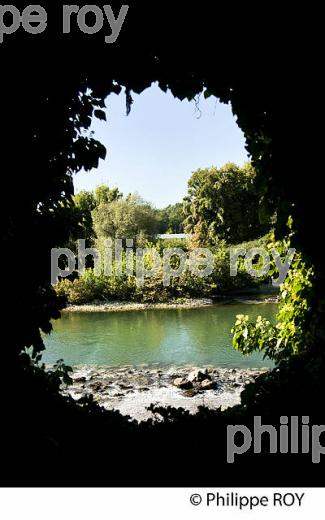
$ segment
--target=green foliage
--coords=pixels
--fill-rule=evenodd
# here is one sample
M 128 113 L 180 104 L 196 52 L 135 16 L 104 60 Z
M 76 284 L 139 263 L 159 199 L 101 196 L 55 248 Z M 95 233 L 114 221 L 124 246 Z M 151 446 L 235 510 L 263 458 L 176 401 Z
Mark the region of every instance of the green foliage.
M 78 228 L 72 232 L 67 246 L 75 252 L 74 238 L 82 238 L 86 239 L 86 246 L 88 247 L 92 245 L 96 237 L 93 224 L 92 213 L 101 203 L 107 204 L 119 199 L 122 195 L 117 188 L 111 188 L 107 185 L 100 185 L 93 191 L 89 191 L 83 190 L 73 196 L 74 208 L 74 215 L 75 219 L 78 223 Z
M 93 223 L 96 234 L 98 238 L 126 238 L 137 239 L 137 245 L 143 244 L 146 239 L 157 233 L 159 223 L 156 210 L 150 204 L 146 202 L 137 194 L 131 194 L 124 198 L 119 198 L 111 202 L 100 202 L 92 212 Z
M 77 226 L 66 245 L 75 252 L 74 238 L 85 238 L 87 247 L 94 245 L 96 238 L 100 240 L 110 237 L 115 238 L 137 238 L 136 243 L 143 246 L 148 239 L 155 239 L 155 234 L 174 233 L 182 233 L 184 216 L 182 203 L 170 205 L 163 209 L 155 209 L 151 204 L 146 202 L 137 194 L 130 194 L 125 198 L 117 187 L 111 188 L 107 185 L 100 185 L 93 191 L 82 190 L 73 197 L 74 207 L 73 213 Z M 185 244 L 183 240 L 181 245 L 169 245 L 169 247 L 180 247 Z
M 158 232 L 161 234 L 168 233 L 184 233 L 184 228 L 183 223 L 185 216 L 184 214 L 183 203 L 180 202 L 172 205 L 169 205 L 165 208 L 157 210 L 159 218 L 159 228 Z
M 100 205 L 101 203 L 105 203 L 105 204 L 113 202 L 119 199 L 123 196 L 119 191 L 118 187 L 111 188 L 107 185 L 99 185 L 95 190 L 95 202 L 96 202 L 93 208 L 91 209 L 95 209 L 95 207 Z
M 96 275 L 92 268 L 86 269 L 84 274 L 73 280 L 63 278 L 55 287 L 57 294 L 66 298 L 70 304 L 84 304 L 99 301 L 114 300 L 148 302 L 165 302 L 174 298 L 214 297 L 228 294 L 237 290 L 258 285 L 266 280 L 266 276 L 261 279 L 253 278 L 246 272 L 243 260 L 239 262 L 237 276 L 230 276 L 230 251 L 225 242 L 220 242 L 218 246 L 213 250 L 214 264 L 213 272 L 209 276 L 203 277 L 196 276 L 187 270 L 178 277 L 172 278 L 169 287 L 164 287 L 162 270 L 152 276 L 145 278 L 142 285 L 137 284 L 136 275 L 126 275 L 126 255 L 123 251 L 121 263 L 123 275 L 119 275 L 117 262 L 113 259 L 111 276 L 104 274 L 103 269 L 100 275 Z M 170 242 L 163 240 L 154 244 L 146 241 L 145 246 L 158 252 L 162 263 L 165 242 Z M 268 239 L 264 238 L 250 243 L 243 244 L 244 247 L 261 246 Z M 152 257 L 149 252 L 144 258 L 144 267 L 149 270 L 152 266 Z M 176 244 L 185 251 L 189 253 L 183 242 Z M 177 267 L 176 257 L 170 260 L 173 268 Z M 132 266 L 135 273 L 135 254 L 133 253 Z M 172 247 L 168 243 L 166 247 Z
M 221 168 L 212 167 L 205 169 L 200 169 L 194 172 L 188 183 L 188 194 L 184 201 L 185 223 L 185 231 L 194 234 L 201 244 L 216 244 L 218 240 L 222 239 L 232 244 L 254 239 L 265 234 L 269 226 L 260 225 L 258 214 L 258 196 L 254 182 L 256 174 L 251 164 L 247 162 L 242 168 L 232 163 L 227 163 Z
M 145 278 L 144 282 L 141 286 L 137 287 L 135 295 L 136 300 L 143 303 L 153 303 L 158 302 L 163 303 L 167 302 L 174 296 L 173 291 L 171 287 L 165 287 L 163 284 L 163 275 L 161 271 L 151 277 Z
M 160 254 L 162 254 L 164 249 L 167 248 L 179 248 L 183 250 L 184 252 L 188 252 L 190 248 L 190 244 L 188 240 L 187 239 L 171 238 L 165 238 L 163 239 L 157 239 L 154 244 L 150 245 L 148 246 L 151 247 L 153 246 L 157 249 Z
M 289 358 L 294 355 L 301 354 L 306 351 L 309 342 L 308 323 L 310 311 L 310 304 L 313 293 L 313 282 L 314 276 L 313 269 L 307 266 L 301 255 L 297 253 L 280 291 L 280 301 L 276 324 L 271 324 L 268 320 L 258 317 L 255 324 L 250 322 L 248 316 L 238 315 L 233 331 L 233 346 L 245 355 L 257 350 L 263 351 L 265 355 L 278 362 Z
M 83 190 L 76 194 L 73 198 L 79 222 L 80 228 L 81 237 L 86 239 L 88 241 L 87 245 L 90 245 L 94 237 L 92 218 L 91 213 L 96 206 L 96 199 L 93 192 Z
M 99 301 L 104 302 L 108 300 L 115 300 L 119 301 L 128 300 L 134 300 L 136 293 L 136 285 L 134 277 L 123 276 L 119 277 L 111 276 L 107 276 L 103 274 L 99 276 L 95 276 L 93 269 L 86 269 L 84 274 L 80 277 L 73 280 L 64 279 L 59 282 L 55 287 L 58 295 L 64 295 L 69 303 L 74 304 L 85 304 Z
M 209 276 L 210 282 L 217 292 L 219 294 L 224 294 L 248 287 L 252 287 L 265 281 L 265 279 L 259 279 L 251 277 L 246 271 L 243 261 L 240 259 L 238 263 L 237 276 L 230 276 L 229 272 L 230 268 L 230 252 L 229 248 L 223 242 L 222 246 L 217 247 L 214 253 L 214 272 Z

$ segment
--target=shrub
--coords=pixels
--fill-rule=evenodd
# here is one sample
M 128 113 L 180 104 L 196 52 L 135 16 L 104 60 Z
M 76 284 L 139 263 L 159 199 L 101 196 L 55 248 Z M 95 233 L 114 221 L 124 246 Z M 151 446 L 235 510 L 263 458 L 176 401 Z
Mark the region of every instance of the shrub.
M 230 251 L 225 242 L 220 242 L 218 248 L 213 248 L 214 266 L 212 274 L 206 277 L 200 277 L 193 274 L 188 270 L 176 278 L 172 278 L 168 287 L 164 287 L 162 270 L 153 276 L 145 278 L 143 284 L 137 285 L 136 276 L 123 274 L 117 277 L 116 270 L 117 265 L 113 264 L 113 274 L 110 276 L 103 274 L 96 276 L 93 269 L 86 269 L 82 275 L 73 280 L 63 279 L 54 287 L 57 293 L 66 297 L 70 304 L 83 304 L 98 301 L 114 300 L 125 301 L 154 302 L 165 302 L 171 299 L 179 298 L 210 297 L 227 294 L 248 287 L 253 287 L 265 281 L 268 277 L 260 278 L 252 278 L 245 270 L 243 259 L 239 260 L 238 271 L 236 277 L 230 276 Z M 265 238 L 260 240 L 239 245 L 247 249 L 251 247 L 259 247 L 267 242 Z M 163 251 L 161 243 L 153 244 L 147 242 L 146 247 L 155 249 L 162 257 Z M 147 269 L 151 267 L 152 260 L 149 255 L 145 255 L 144 264 Z M 123 254 L 122 261 L 123 272 L 125 273 L 126 261 L 125 254 Z M 172 256 L 171 263 L 173 267 L 177 267 L 177 259 Z
M 285 280 L 281 287 L 279 311 L 276 317 L 278 322 L 274 325 L 259 315 L 255 323 L 250 322 L 248 316 L 238 315 L 233 331 L 233 346 L 245 355 L 257 350 L 264 351 L 264 355 L 276 361 L 287 360 L 293 355 L 300 354 L 305 351 L 308 341 L 308 321 L 310 310 L 310 304 L 313 292 L 313 280 L 314 276 L 313 269 L 307 266 L 300 254 L 297 254 Z

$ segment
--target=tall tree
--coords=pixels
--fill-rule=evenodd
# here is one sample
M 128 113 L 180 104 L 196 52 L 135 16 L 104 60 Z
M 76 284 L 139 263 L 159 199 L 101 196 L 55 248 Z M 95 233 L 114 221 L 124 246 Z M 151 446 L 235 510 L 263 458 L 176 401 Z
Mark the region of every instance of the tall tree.
M 119 199 L 123 196 L 117 187 L 111 188 L 107 185 L 104 184 L 99 186 L 93 191 L 82 190 L 73 197 L 75 208 L 75 219 L 79 222 L 78 238 L 82 238 L 86 239 L 87 246 L 91 245 L 96 237 L 96 235 L 93 224 L 92 211 L 101 204 L 108 204 Z M 76 237 L 75 238 L 75 232 L 70 238 L 68 246 L 74 250 L 73 243 Z
M 74 195 L 74 201 L 77 215 L 78 215 L 81 231 L 82 229 L 82 238 L 84 238 L 89 242 L 93 241 L 94 235 L 93 226 L 91 213 L 96 206 L 96 199 L 93 192 L 84 190 Z
M 188 195 L 184 198 L 185 228 L 186 232 L 194 234 L 201 243 L 214 244 L 221 239 L 225 240 L 229 243 L 237 243 L 254 239 L 264 234 L 268 229 L 259 222 L 258 211 L 258 196 L 255 184 L 255 171 L 251 164 L 247 163 L 240 167 L 233 163 L 228 163 L 220 168 L 213 167 L 194 171 L 188 183 Z
M 131 194 L 126 197 L 117 199 L 112 202 L 102 202 L 93 210 L 92 215 L 95 231 L 98 238 L 126 238 L 135 239 L 137 236 L 137 243 L 150 237 L 158 232 L 158 227 L 159 223 L 157 211 L 151 204 L 145 201 L 137 194 Z

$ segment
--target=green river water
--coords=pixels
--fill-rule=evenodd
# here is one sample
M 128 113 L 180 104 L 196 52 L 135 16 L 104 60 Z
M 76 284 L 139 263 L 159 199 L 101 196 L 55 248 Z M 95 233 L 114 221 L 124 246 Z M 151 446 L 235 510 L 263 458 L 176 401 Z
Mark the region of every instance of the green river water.
M 261 315 L 273 321 L 277 308 L 277 304 L 265 303 L 246 303 L 221 304 L 189 309 L 145 310 L 113 312 L 98 312 L 86 313 L 68 312 L 63 314 L 62 318 L 54 323 L 54 332 L 45 338 L 46 350 L 42 359 L 47 363 L 53 363 L 59 359 L 64 359 L 65 363 L 74 365 L 87 364 L 116 366 L 158 363 L 164 365 L 190 364 L 195 365 L 211 364 L 216 366 L 240 368 L 273 366 L 271 362 L 258 353 L 248 356 L 244 356 L 233 349 L 231 331 L 237 314 L 246 314 L 253 318 Z

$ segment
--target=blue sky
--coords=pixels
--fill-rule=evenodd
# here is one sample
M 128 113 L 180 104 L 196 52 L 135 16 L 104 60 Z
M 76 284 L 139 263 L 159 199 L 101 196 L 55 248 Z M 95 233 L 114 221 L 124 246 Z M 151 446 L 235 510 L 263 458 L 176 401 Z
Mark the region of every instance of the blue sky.
M 133 95 L 134 102 L 129 116 L 125 116 L 125 94 L 111 95 L 107 100 L 107 122 L 94 121 L 92 128 L 96 137 L 107 147 L 107 156 L 105 161 L 100 161 L 99 169 L 88 172 L 81 172 L 76 175 L 74 181 L 76 192 L 84 189 L 91 190 L 103 183 L 118 187 L 124 194 L 136 192 L 159 208 L 179 201 L 186 195 L 188 178 L 195 169 L 213 166 L 220 166 L 229 161 L 242 165 L 248 158 L 243 135 L 237 125 L 229 105 L 225 105 L 211 98 L 206 101 L 202 95 L 199 101 L 199 113 L 194 102 L 180 101 L 174 98 L 169 91 L 166 95 L 155 85 L 138 95 Z

